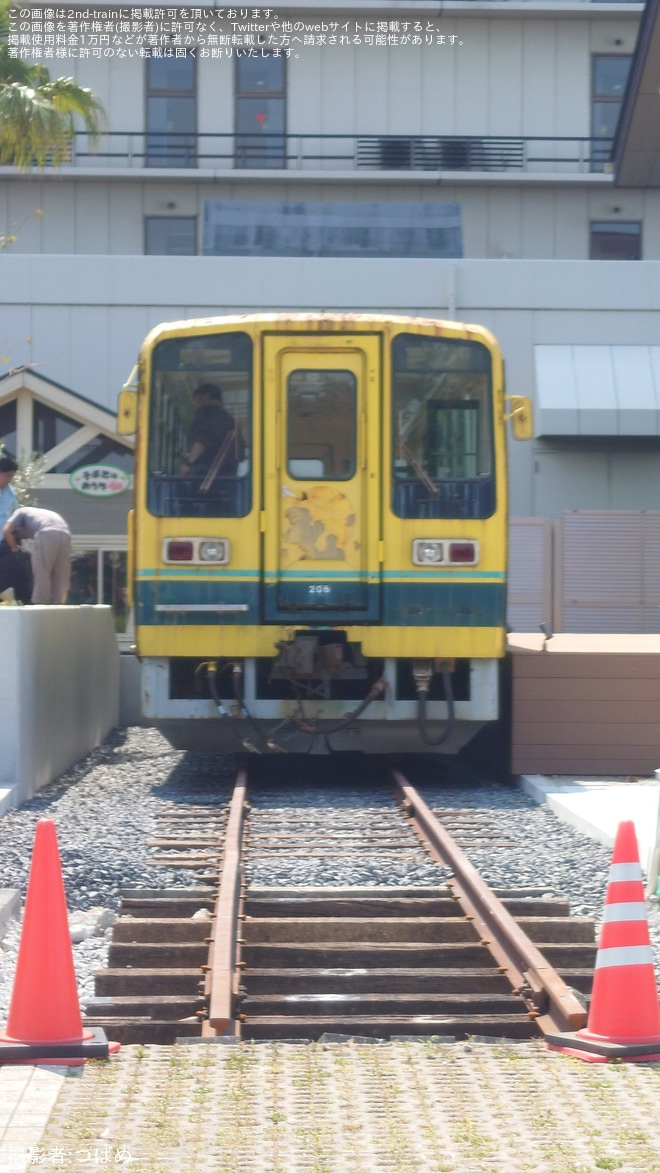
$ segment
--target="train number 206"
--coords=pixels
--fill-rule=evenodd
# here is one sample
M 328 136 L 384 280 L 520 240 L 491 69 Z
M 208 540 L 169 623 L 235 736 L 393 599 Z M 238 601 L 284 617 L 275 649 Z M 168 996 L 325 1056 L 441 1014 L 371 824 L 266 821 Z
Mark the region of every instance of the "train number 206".
M 327 585 L 321 584 L 313 584 L 308 587 L 308 593 L 312 595 L 319 595 L 321 594 L 326 595 L 331 593 L 331 587 Z

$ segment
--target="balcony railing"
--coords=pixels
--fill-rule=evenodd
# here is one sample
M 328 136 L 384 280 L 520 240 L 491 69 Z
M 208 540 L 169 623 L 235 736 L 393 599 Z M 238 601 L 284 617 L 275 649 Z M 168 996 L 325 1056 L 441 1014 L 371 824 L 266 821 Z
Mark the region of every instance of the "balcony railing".
M 68 167 L 115 168 L 166 168 L 223 170 L 360 171 L 540 172 L 582 173 L 605 170 L 611 155 L 612 138 L 436 135 L 322 135 L 302 134 L 158 133 L 113 131 L 105 134 L 93 149 L 84 131 L 76 134 Z

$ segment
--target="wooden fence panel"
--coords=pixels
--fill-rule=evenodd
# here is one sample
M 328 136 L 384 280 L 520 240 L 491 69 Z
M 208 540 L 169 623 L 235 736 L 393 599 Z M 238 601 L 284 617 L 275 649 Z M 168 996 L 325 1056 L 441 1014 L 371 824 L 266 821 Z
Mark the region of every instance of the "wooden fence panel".
M 649 776 L 660 766 L 660 637 L 656 635 L 571 635 L 565 633 L 546 640 L 535 635 L 509 636 L 509 649 L 512 659 L 512 771 L 519 773 Z

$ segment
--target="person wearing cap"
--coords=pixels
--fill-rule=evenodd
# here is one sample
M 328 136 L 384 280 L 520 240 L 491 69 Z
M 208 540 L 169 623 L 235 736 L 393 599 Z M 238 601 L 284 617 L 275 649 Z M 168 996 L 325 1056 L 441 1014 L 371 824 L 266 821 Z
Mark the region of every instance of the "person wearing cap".
M 11 457 L 4 454 L 0 459 L 0 528 L 4 526 L 9 517 L 17 508 L 17 499 L 11 482 L 18 468 L 17 462 Z
M 2 537 L 13 552 L 18 550 L 22 539 L 28 538 L 33 540 L 32 557 L 33 582 L 32 604 L 65 604 L 68 592 L 71 569 L 71 537 L 69 528 L 61 516 L 53 511 L 26 506 L 16 510 L 6 521 L 2 531 Z

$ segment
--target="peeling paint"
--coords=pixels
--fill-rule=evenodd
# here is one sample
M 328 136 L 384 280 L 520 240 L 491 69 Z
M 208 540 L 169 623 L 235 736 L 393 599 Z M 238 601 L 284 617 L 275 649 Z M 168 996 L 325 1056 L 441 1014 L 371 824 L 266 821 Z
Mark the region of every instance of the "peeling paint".
M 322 484 L 313 486 L 294 504 L 284 506 L 284 520 L 282 537 L 281 564 L 283 570 L 301 560 L 327 560 L 338 561 L 357 569 L 361 566 L 358 554 L 360 549 L 359 534 L 356 534 L 356 511 L 354 505 L 345 493 L 330 485 Z

